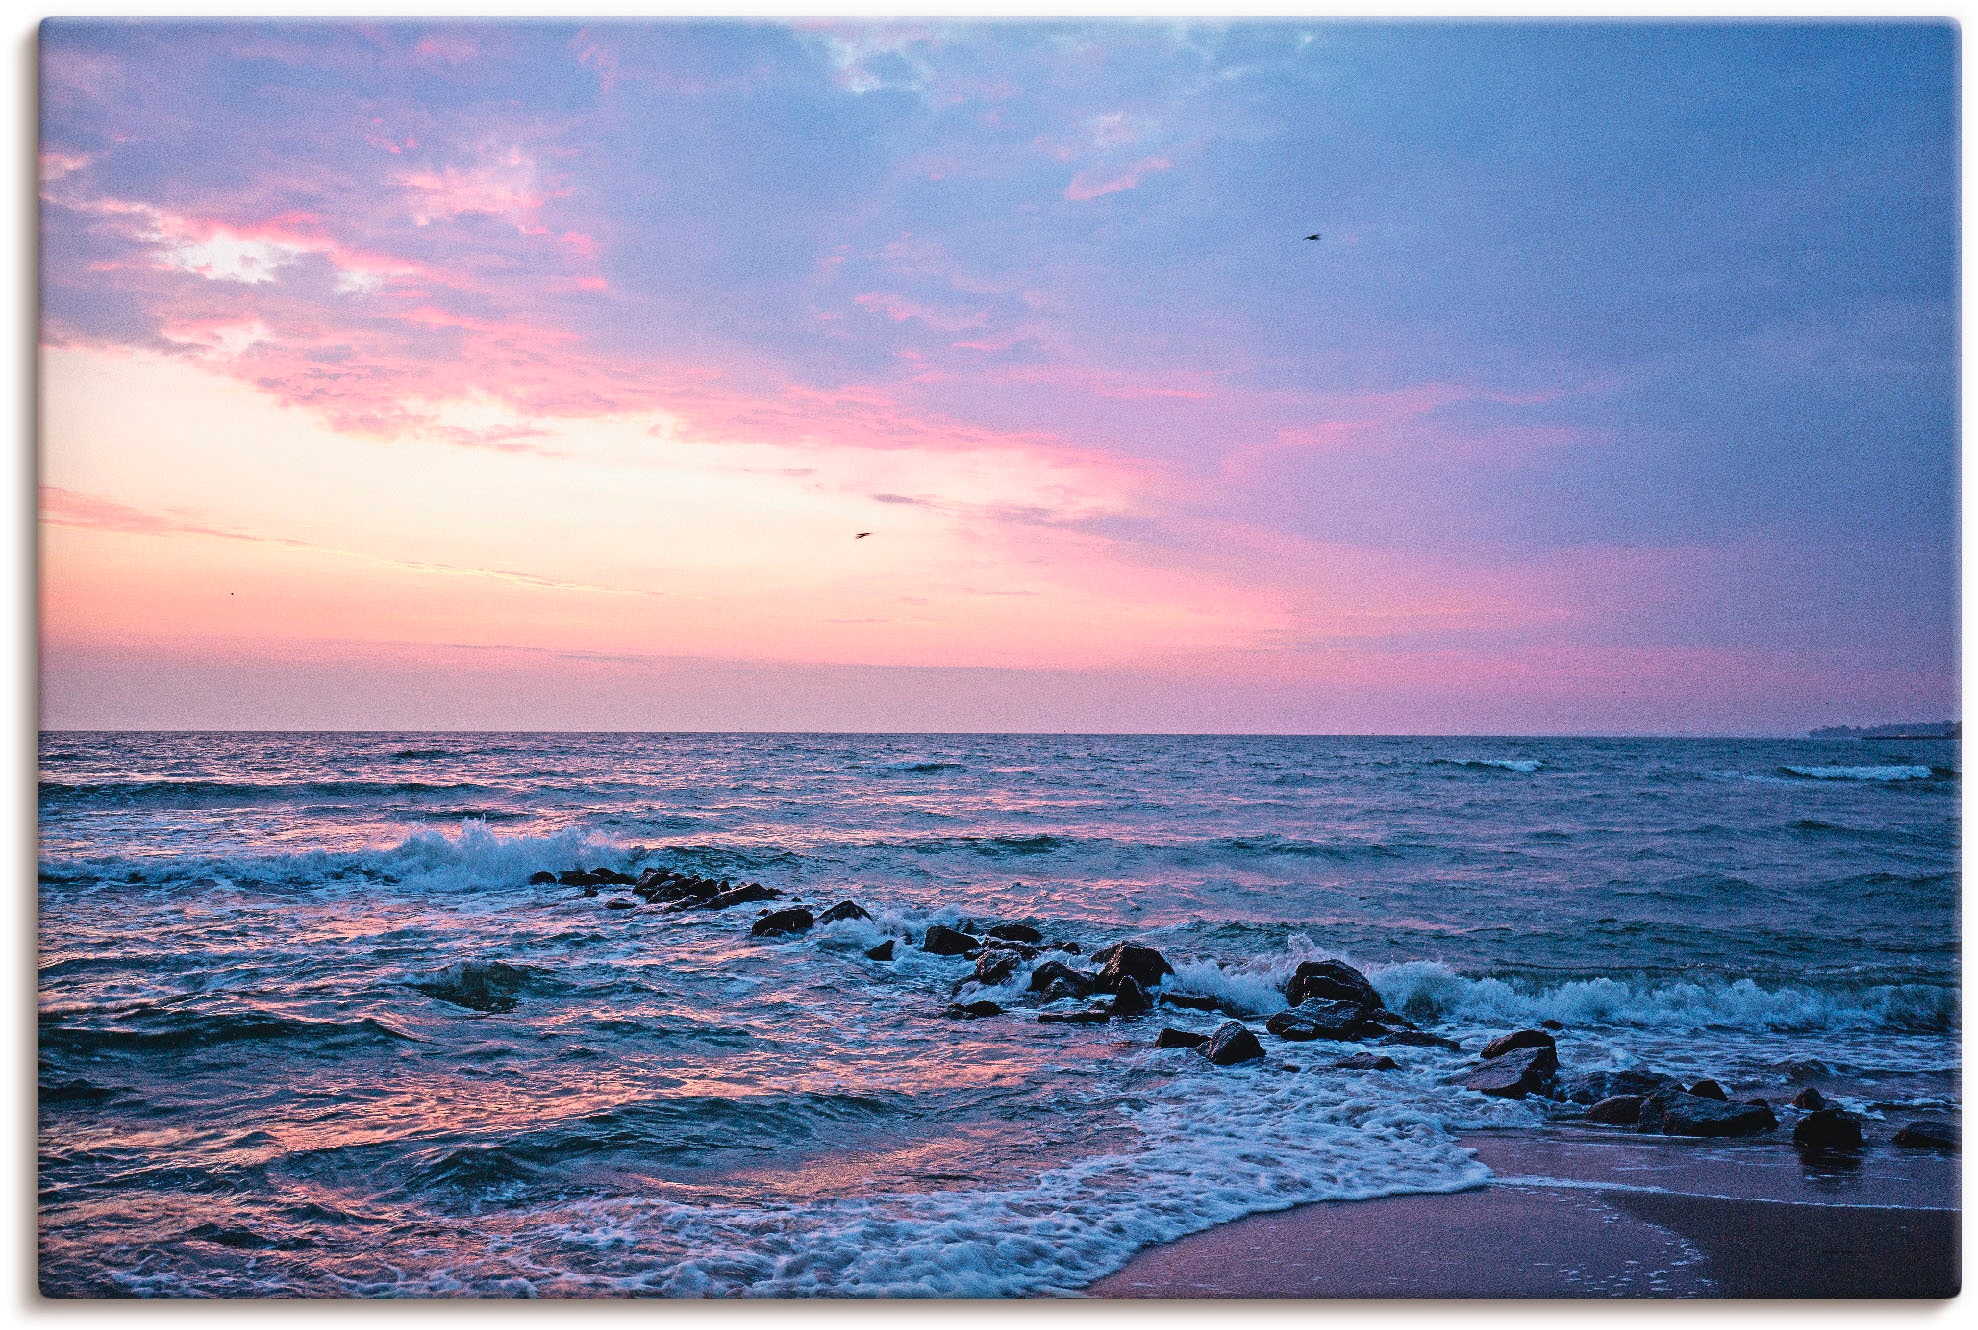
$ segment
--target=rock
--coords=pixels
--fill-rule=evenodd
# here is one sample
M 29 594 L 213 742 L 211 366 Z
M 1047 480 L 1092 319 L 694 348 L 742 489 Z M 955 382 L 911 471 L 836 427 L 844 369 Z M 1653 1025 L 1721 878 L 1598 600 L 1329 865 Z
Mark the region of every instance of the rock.
M 967 934 L 937 924 L 928 926 L 921 945 L 921 950 L 938 955 L 959 955 L 975 949 L 980 945 L 979 940 Z
M 505 1012 L 513 1009 L 518 995 L 528 987 L 531 978 L 529 970 L 500 962 L 470 960 L 457 963 L 423 980 L 412 982 L 407 986 L 454 1005 L 483 1012 Z
M 628 886 L 635 885 L 636 879 L 624 873 L 607 869 L 592 870 L 592 875 L 598 884 Z
M 1541 1029 L 1557 1032 L 1565 1029 L 1563 1023 L 1557 1020 L 1548 1018 L 1537 1023 Z
M 1892 1144 L 1905 1148 L 1938 1150 L 1948 1152 L 1958 1152 L 1961 1147 L 1961 1133 L 1958 1124 L 1937 1120 L 1919 1120 L 1908 1123 L 1894 1135 Z
M 750 935 L 758 937 L 782 936 L 807 931 L 813 926 L 813 917 L 807 909 L 799 907 L 780 911 L 764 916 L 753 925 Z
M 1419 1047 L 1431 1047 L 1445 1049 L 1449 1051 L 1462 1051 L 1460 1042 L 1425 1031 L 1413 1030 L 1404 1030 L 1390 1033 L 1380 1038 L 1378 1042 L 1388 1046 Z
M 1063 984 L 1073 990 L 1071 996 L 1088 997 L 1094 990 L 1094 985 L 1091 977 L 1059 961 L 1047 961 L 1037 966 L 1032 970 L 1029 982 L 1030 991 L 1047 992 L 1055 985 Z
M 951 1004 L 944 1013 L 947 1017 L 955 1019 L 979 1019 L 1002 1014 L 1005 1008 L 992 1001 L 982 1000 L 963 1004 Z
M 977 958 L 975 969 L 971 977 L 974 982 L 987 986 L 995 986 L 1006 982 L 1015 972 L 1022 958 L 1016 951 L 1007 949 L 985 949 Z
M 1111 1015 L 1115 1018 L 1139 1016 L 1153 1009 L 1153 1002 L 1141 984 L 1132 975 L 1122 975 L 1111 1008 Z
M 613 898 L 606 903 L 606 908 L 617 910 L 630 910 L 638 908 L 638 902 L 624 898 Z
M 1706 1078 L 1695 1083 L 1688 1090 L 1692 1096 L 1728 1102 L 1728 1095 L 1724 1088 L 1715 1080 Z
M 719 911 L 741 904 L 778 899 L 784 894 L 779 890 L 754 883 L 723 891 L 708 901 L 707 908 Z
M 1533 1029 L 1519 1029 L 1508 1034 L 1502 1035 L 1486 1043 L 1480 1051 L 1480 1056 L 1488 1061 L 1520 1048 L 1534 1047 L 1555 1048 L 1556 1042 L 1553 1036 L 1545 1031 Z
M 1793 1144 L 1806 1149 L 1850 1151 L 1862 1149 L 1862 1119 L 1855 1114 L 1834 1108 L 1826 1108 L 1809 1113 L 1794 1127 Z
M 1273 1014 L 1266 1022 L 1267 1030 L 1280 1038 L 1293 1041 L 1305 1041 L 1322 1038 L 1334 1040 L 1348 1039 L 1361 1023 L 1366 1009 L 1352 1002 L 1312 998 L 1291 1009 Z
M 1067 1012 L 1041 1012 L 1038 1017 L 1039 1023 L 1101 1024 L 1107 1022 L 1111 1017 L 1110 1011 L 1102 1007 L 1089 1007 Z
M 1750 1135 L 1769 1130 L 1778 1124 L 1768 1106 L 1753 1104 L 1734 1104 L 1690 1094 L 1671 1084 L 1645 1098 L 1639 1108 L 1638 1129 L 1670 1135 L 1696 1137 L 1730 1137 Z
M 1067 941 L 1057 944 L 1057 949 L 1073 955 L 1078 955 L 1082 953 L 1082 948 L 1076 941 Z
M 1595 1102 L 1587 1111 L 1586 1120 L 1594 1123 L 1614 1125 L 1633 1125 L 1639 1122 L 1643 1100 L 1643 1095 L 1613 1095 Z
M 834 923 L 845 920 L 868 920 L 872 917 L 854 901 L 846 899 L 831 907 L 819 916 L 817 922 L 821 925 Z
M 1091 993 L 1089 986 L 1076 984 L 1063 978 L 1056 978 L 1043 992 L 1039 1000 L 1046 1005 L 1064 1000 L 1076 1000 L 1089 997 Z
M 1383 1032 L 1415 1029 L 1414 1023 L 1408 1017 L 1382 1007 L 1369 1012 L 1364 1019 L 1368 1027 Z
M 1223 1024 L 1198 1047 L 1199 1052 L 1216 1066 L 1227 1066 L 1264 1058 L 1263 1050 L 1254 1033 L 1240 1022 L 1230 1021 Z
M 538 871 L 528 878 L 529 885 L 553 885 L 558 884 L 558 878 L 555 873 L 547 871 Z
M 1334 1063 L 1336 1070 L 1369 1070 L 1382 1071 L 1399 1069 L 1399 1064 L 1390 1056 L 1368 1052 L 1353 1055 Z
M 1156 987 L 1164 976 L 1173 974 L 1174 970 L 1158 950 L 1130 943 L 1117 943 L 1093 953 L 1092 960 L 1101 966 L 1097 981 L 1098 989 L 1107 992 L 1116 992 L 1123 978 L 1131 977 L 1144 988 Z
M 1215 1011 L 1220 1009 L 1220 999 L 1205 995 L 1168 993 L 1162 992 L 1161 1001 L 1179 1008 L 1207 1011 Z
M 895 943 L 893 939 L 888 939 L 882 943 L 865 951 L 864 954 L 868 959 L 881 962 L 888 962 L 893 960 Z
M 1208 1041 L 1207 1035 L 1166 1027 L 1159 1032 L 1155 1042 L 1156 1048 L 1196 1048 Z
M 1557 1056 L 1553 1047 L 1546 1045 L 1520 1047 L 1486 1062 L 1461 1083 L 1466 1088 L 1497 1097 L 1518 1098 L 1543 1090 L 1549 1086 L 1557 1069 Z
M 599 893 L 595 886 L 585 886 L 581 888 L 581 894 L 582 898 L 590 899 L 598 897 Z
M 1301 962 L 1287 983 L 1285 992 L 1288 1003 L 1295 1008 L 1312 998 L 1351 1002 L 1367 1011 L 1382 1008 L 1383 1002 L 1377 991 L 1361 972 L 1339 961 Z
M 1827 1101 L 1818 1089 L 1813 1087 L 1806 1087 L 1797 1093 L 1790 1102 L 1793 1107 L 1805 1110 L 1817 1110 L 1827 1107 Z
M 1608 1098 L 1622 1096 L 1644 1098 L 1671 1082 L 1671 1078 L 1661 1074 L 1635 1069 L 1587 1072 L 1567 1078 L 1561 1082 L 1560 1089 L 1566 1099 L 1578 1104 L 1593 1104 Z
M 987 930 L 987 936 L 1006 941 L 1033 944 L 1042 943 L 1042 934 L 1037 930 L 1025 924 L 1001 924 Z
M 571 886 L 588 886 L 595 885 L 600 881 L 596 875 L 581 869 L 566 871 L 558 875 L 556 880 L 562 885 Z

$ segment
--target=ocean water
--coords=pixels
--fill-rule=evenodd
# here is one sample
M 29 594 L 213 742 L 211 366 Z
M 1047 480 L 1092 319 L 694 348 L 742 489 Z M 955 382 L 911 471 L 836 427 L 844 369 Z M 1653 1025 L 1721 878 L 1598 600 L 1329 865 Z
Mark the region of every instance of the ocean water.
M 1296 1202 L 1468 1189 L 1489 1177 L 1454 1134 L 1479 1125 L 1556 1132 L 1539 1103 L 1489 1100 L 1452 1084 L 1483 1038 L 1555 1018 L 1565 1071 L 1641 1065 L 1776 1098 L 1811 1080 L 1872 1116 L 1957 1108 L 1958 749 L 1951 742 L 1204 737 L 414 734 L 62 734 L 41 737 L 39 915 L 41 1288 L 52 1296 L 1032 1295 L 1076 1291 L 1146 1245 Z M 1392 1048 L 1399 1072 L 1333 1071 L 1357 1046 L 1265 1040 L 1267 1061 L 1228 1069 L 1151 1043 L 1162 1024 L 1207 1031 L 1224 1017 L 1181 1009 L 1101 1026 L 1039 1024 L 1022 987 L 955 989 L 973 966 L 900 943 L 890 964 L 862 953 L 935 924 L 1025 922 L 1084 949 L 1138 938 L 1174 961 L 1167 991 L 1217 996 L 1263 1023 L 1299 960 L 1337 956 L 1367 971 L 1389 1005 L 1471 1050 Z M 751 939 L 757 904 L 721 912 L 607 908 L 624 890 L 528 885 L 534 871 L 665 868 L 767 884 L 816 909 L 850 897 L 873 915 L 782 940 Z M 526 972 L 510 1010 L 461 1007 L 418 986 L 488 960 Z M 943 1017 L 955 996 L 1003 1001 L 1007 1014 L 973 1022 Z

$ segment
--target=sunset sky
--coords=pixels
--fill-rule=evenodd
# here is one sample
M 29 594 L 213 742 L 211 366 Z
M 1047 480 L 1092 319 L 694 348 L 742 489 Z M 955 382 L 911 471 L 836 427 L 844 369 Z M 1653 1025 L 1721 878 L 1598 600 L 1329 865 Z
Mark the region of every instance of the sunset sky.
M 42 709 L 47 727 L 1113 730 L 1540 733 L 1766 732 L 1957 715 L 1957 34 L 1950 25 L 1382 25 L 1319 23 L 58 23 L 42 28 Z

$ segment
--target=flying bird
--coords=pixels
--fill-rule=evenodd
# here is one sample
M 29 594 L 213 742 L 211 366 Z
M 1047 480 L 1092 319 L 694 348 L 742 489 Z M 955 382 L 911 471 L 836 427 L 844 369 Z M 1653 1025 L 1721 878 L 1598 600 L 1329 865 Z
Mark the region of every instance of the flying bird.
M 856 533 L 855 540 L 859 539 L 863 539 L 874 533 L 868 531 Z
M 1305 237 L 1305 239 L 1313 241 L 1319 240 L 1322 238 L 1320 234 L 1316 233 Z

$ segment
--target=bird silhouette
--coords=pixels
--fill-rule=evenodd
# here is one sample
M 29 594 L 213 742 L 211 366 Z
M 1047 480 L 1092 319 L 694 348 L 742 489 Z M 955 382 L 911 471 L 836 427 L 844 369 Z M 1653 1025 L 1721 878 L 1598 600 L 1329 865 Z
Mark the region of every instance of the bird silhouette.
M 1305 239 L 1313 241 L 1319 240 L 1322 238 L 1320 234 L 1316 233 L 1304 237 Z
M 874 533 L 868 531 L 856 533 L 855 540 L 859 539 L 863 539 Z

